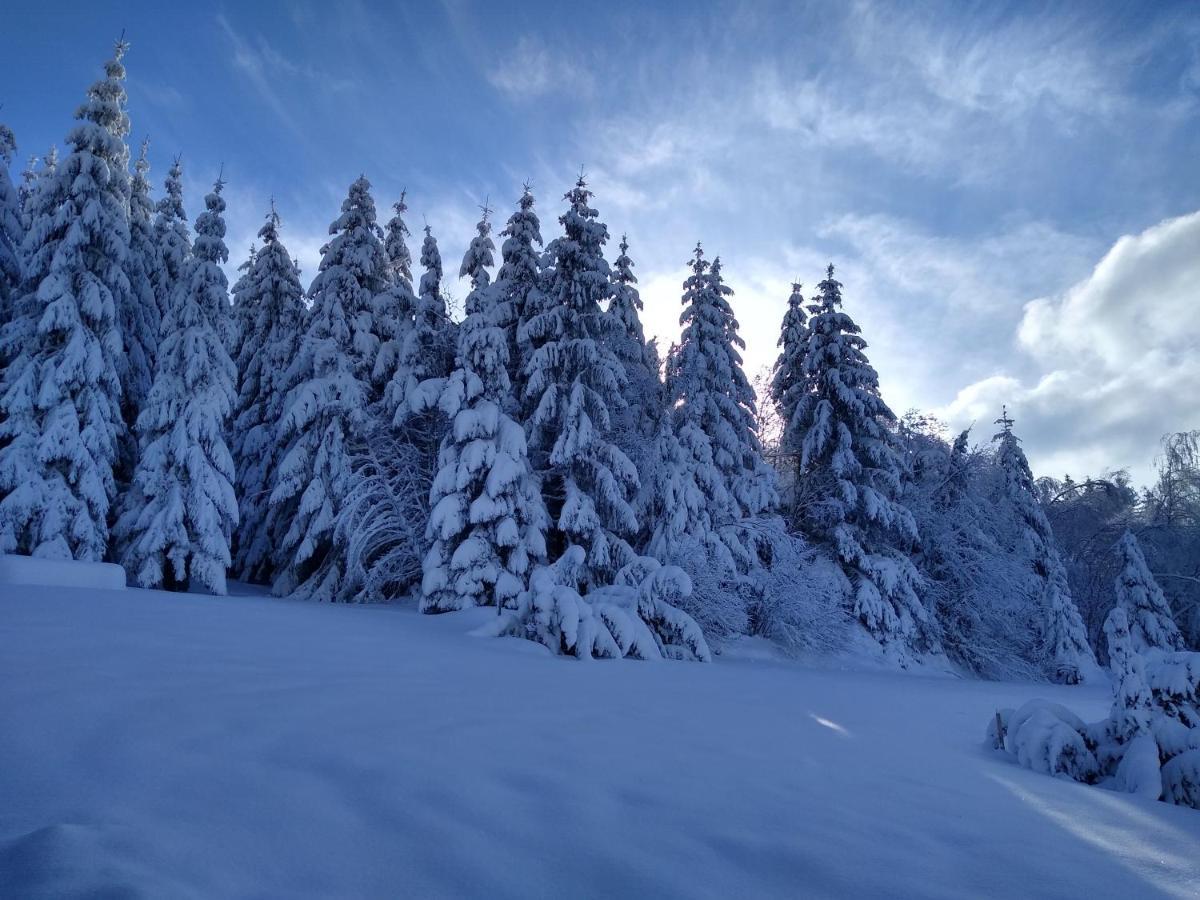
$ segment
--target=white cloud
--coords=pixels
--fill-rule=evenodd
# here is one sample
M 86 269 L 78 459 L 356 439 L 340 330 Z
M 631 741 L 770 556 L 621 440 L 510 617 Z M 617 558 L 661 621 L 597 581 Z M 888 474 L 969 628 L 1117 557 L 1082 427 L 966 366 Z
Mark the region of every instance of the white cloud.
M 593 87 L 592 75 L 579 61 L 571 60 L 551 49 L 540 38 L 524 34 L 510 52 L 505 53 L 499 63 L 487 73 L 488 82 L 511 98 L 521 100 L 533 99 L 552 93 L 589 93 Z
M 1200 427 L 1200 216 L 1199 212 L 1161 222 L 1139 234 L 1118 239 L 1088 276 L 1059 295 L 1028 302 L 1017 331 L 1019 346 L 1034 364 L 1032 370 L 992 376 L 966 386 L 940 413 L 960 425 L 1007 401 L 1013 409 L 1035 465 L 1052 475 L 1068 471 L 1078 475 L 1115 467 L 1129 468 L 1141 482 L 1150 476 L 1150 464 L 1162 433 Z M 1025 368 L 1022 360 L 1013 359 L 1014 368 Z

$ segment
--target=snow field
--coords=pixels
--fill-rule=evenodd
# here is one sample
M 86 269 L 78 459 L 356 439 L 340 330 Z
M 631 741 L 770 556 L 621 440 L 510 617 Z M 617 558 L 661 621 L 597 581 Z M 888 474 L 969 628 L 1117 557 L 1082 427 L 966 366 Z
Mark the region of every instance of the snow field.
M 788 662 L 725 656 L 714 663 L 579 662 L 555 658 L 533 642 L 469 638 L 494 612 L 480 609 L 430 618 L 403 607 L 352 607 L 230 596 L 0 587 L 0 895 L 28 898 L 116 894 L 181 897 L 564 896 L 1190 897 L 1200 890 L 1200 816 L 1189 810 L 1045 777 L 984 750 L 981 724 L 996 710 L 1039 696 L 1067 705 L 1086 719 L 1101 718 L 1110 703 L 1107 688 L 992 683 L 847 670 L 814 670 Z

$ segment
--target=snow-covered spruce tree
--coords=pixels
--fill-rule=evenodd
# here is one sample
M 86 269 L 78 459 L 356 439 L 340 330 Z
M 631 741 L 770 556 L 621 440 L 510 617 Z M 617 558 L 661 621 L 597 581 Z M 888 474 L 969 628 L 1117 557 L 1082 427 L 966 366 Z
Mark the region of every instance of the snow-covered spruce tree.
M 740 349 L 744 349 L 744 342 L 739 335 L 739 323 L 730 315 L 726 321 L 728 345 L 732 348 L 736 363 L 733 369 L 734 378 L 729 395 L 742 411 L 744 420 L 739 435 L 741 465 L 733 480 L 731 490 L 741 509 L 744 516 L 751 517 L 770 512 L 779 505 L 775 473 L 765 461 L 758 431 L 757 398 L 741 367 Z M 721 274 L 722 268 L 720 258 L 715 257 L 708 273 L 711 292 L 724 298 L 734 293 L 723 281 Z M 725 299 L 724 308 L 733 311 Z
M 154 238 L 158 254 L 158 264 L 155 271 L 154 292 L 159 307 L 160 321 L 165 318 L 173 303 L 172 294 L 182 279 L 187 260 L 191 253 L 191 243 L 182 194 L 182 169 L 180 159 L 176 157 L 164 183 L 164 194 L 157 203 L 154 225 Z
M 9 175 L 9 168 L 16 150 L 15 136 L 8 126 L 0 123 L 0 326 L 11 318 L 13 305 L 22 281 L 21 246 L 25 229 L 21 219 L 21 198 Z
M 423 269 L 412 327 L 404 337 L 388 390 L 395 412 L 393 422 L 398 426 L 411 422 L 415 408 L 425 409 L 429 405 L 416 397 L 418 387 L 425 382 L 446 378 L 453 367 L 454 357 L 455 329 L 450 321 L 442 289 L 443 268 L 436 240 L 427 224 L 420 259 Z M 440 442 L 440 433 L 435 433 L 431 442 L 434 449 Z
M 609 234 L 589 202 L 592 195 L 582 177 L 565 197 L 571 206 L 560 218 L 565 233 L 547 246 L 543 310 L 527 322 L 520 339 L 538 345 L 525 364 L 526 396 L 534 411 L 526 425 L 534 470 L 541 476 L 543 497 L 552 522 L 547 541 L 552 559 L 574 544 L 586 551 L 581 580 L 585 588 L 610 583 L 616 572 L 635 557 L 627 541 L 637 530 L 636 516 L 628 498 L 638 489 L 638 473 L 628 458 L 612 441 L 611 409 L 624 406 L 625 373 L 612 348 L 615 336 L 614 320 L 603 312 L 602 305 L 610 296 L 609 267 L 601 252 Z
M 506 366 L 508 347 L 503 330 L 494 322 L 495 308 L 487 268 L 494 262 L 486 206 L 476 234 L 463 260 L 459 276 L 471 278 L 472 289 L 466 301 L 466 318 L 459 329 L 457 365 L 441 389 L 438 405 L 451 420 L 451 428 L 443 440 L 431 492 L 429 534 L 432 542 L 423 564 L 421 611 L 433 613 L 484 605 L 515 608 L 518 595 L 526 588 L 529 568 L 545 556 L 544 530 L 546 518 L 537 482 L 530 471 L 523 428 L 504 412 L 511 392 Z
M 371 396 L 371 364 L 379 344 L 372 330 L 372 299 L 382 284 L 386 262 L 376 231 L 374 207 L 365 177 L 353 182 L 340 215 L 331 226 L 332 239 L 325 245 L 319 271 L 309 290 L 310 307 L 300 350 L 287 375 L 289 386 L 279 439 L 287 446 L 271 493 L 267 527 L 271 535 L 279 535 L 280 564 L 273 588 L 276 594 L 334 601 L 348 599 L 344 542 L 338 539 L 336 524 L 352 482 L 352 454 L 367 432 Z
M 863 351 L 867 345 L 854 321 L 842 310 L 841 287 L 830 264 L 825 280 L 819 284 L 819 300 L 809 307 L 812 313 L 805 340 L 804 375 L 810 386 L 798 404 L 791 425 L 799 449 L 803 495 L 797 498 L 796 520 L 807 537 L 831 547 L 854 586 L 852 612 L 891 657 L 904 666 L 921 654 L 941 652 L 935 626 L 915 590 L 920 579 L 908 555 L 918 538 L 912 513 L 899 501 L 902 461 L 890 426 L 896 418 L 880 395 L 878 377 Z
M 1118 548 L 1122 561 L 1122 569 L 1115 582 L 1117 605 L 1125 610 L 1128 620 L 1128 628 L 1134 652 L 1140 653 L 1150 649 L 1159 649 L 1169 651 L 1185 649 L 1184 641 L 1164 595 L 1149 569 L 1136 537 L 1127 529 L 1118 543 Z
M 24 240 L 25 287 L 17 301 L 14 318 L 4 326 L 5 355 L 8 360 L 0 400 L 0 550 L 51 558 L 102 559 L 107 551 L 109 513 L 115 489 L 113 473 L 121 431 L 119 359 L 123 349 L 117 316 L 130 288 L 124 269 L 129 248 L 127 153 L 122 136 L 128 131 L 121 59 L 127 46 L 119 41 L 114 56 L 76 114 L 79 124 L 66 136 L 72 152 L 37 191 L 32 225 Z
M 645 521 L 645 553 L 666 563 L 688 565 L 687 555 L 699 546 L 720 572 L 730 577 L 748 564 L 745 547 L 731 527 L 733 502 L 713 461 L 711 443 L 695 422 L 685 419 L 678 424 L 678 433 L 670 410 L 662 410 L 648 458 L 647 484 L 643 484 L 639 493 L 638 511 Z
M 925 605 L 936 618 L 944 651 L 951 661 L 977 677 L 1011 680 L 1040 678 L 1042 674 L 1038 637 L 1029 624 L 1028 589 L 1032 576 L 1022 555 L 1011 553 L 1004 538 L 1011 530 L 1013 520 L 1006 507 L 995 504 L 990 495 L 996 470 L 990 454 L 968 446 L 968 432 L 961 432 L 949 446 L 941 437 L 938 422 L 908 415 L 897 431 L 912 461 L 901 498 L 916 520 L 921 544 L 912 558 L 923 579 L 921 594 Z
M 683 450 L 689 478 L 704 493 L 703 515 L 686 528 L 688 534 L 745 572 L 752 564 L 752 550 L 740 539 L 736 527 L 739 521 L 762 511 L 763 493 L 752 489 L 752 476 L 762 476 L 767 494 L 773 491 L 767 473 L 753 471 L 762 464 L 753 415 L 755 398 L 742 370 L 737 325 L 726 297 L 728 289 L 712 278 L 701 247 L 697 244 L 691 264 L 692 273 L 683 284 L 682 337 L 668 360 L 668 384 L 674 416 L 674 432 Z M 722 543 L 728 552 L 719 551 Z
M 126 271 L 130 287 L 127 302 L 118 313 L 124 346 L 124 353 L 121 371 L 123 389 L 122 409 L 126 424 L 132 433 L 152 383 L 161 327 L 160 312 L 154 290 L 160 260 L 153 230 L 152 215 L 154 208 L 150 199 L 149 164 L 147 157 L 148 142 L 143 140 L 131 184 L 130 207 L 130 240 Z
M 1051 527 L 1038 501 L 1029 464 L 1012 429 L 1013 421 L 1005 410 L 996 422 L 1002 429 L 993 437 L 997 444 L 997 462 L 1003 474 L 1003 498 L 1015 511 L 1020 524 L 1021 538 L 1039 587 L 1039 602 L 1042 619 L 1040 630 L 1047 673 L 1053 679 L 1070 684 L 1104 679 L 1088 643 L 1082 619 L 1072 597 L 1065 568 L 1061 559 Z
M 509 350 L 508 370 L 516 406 L 526 414 L 532 414 L 533 409 L 525 407 L 525 365 L 534 348 L 531 344 L 527 327 L 529 320 L 541 310 L 540 272 L 542 239 L 539 219 L 533 209 L 534 199 L 529 185 L 525 185 L 517 209 L 510 217 L 501 235 L 504 239 L 501 247 L 502 261 L 493 289 L 495 293 L 495 318 L 498 326 L 504 331 Z
M 612 296 L 606 313 L 615 320 L 613 351 L 625 371 L 627 387 L 625 392 L 626 406 L 614 413 L 614 440 L 636 466 L 640 476 L 648 475 L 656 426 L 665 402 L 656 348 L 646 340 L 640 315 L 643 305 L 637 287 L 627 237 L 622 235 L 618 256 L 612 268 Z
M 1152 695 L 1147 682 L 1142 659 L 1133 639 L 1129 620 L 1123 607 L 1117 606 L 1111 611 L 1105 622 L 1104 629 L 1107 640 L 1114 687 L 1114 702 L 1111 715 L 1115 737 L 1123 743 L 1138 735 L 1149 731 L 1153 707 Z
M 162 329 L 163 337 L 152 386 L 137 424 L 140 448 L 133 488 L 136 498 L 117 523 L 120 540 L 126 548 L 122 564 L 140 586 L 225 593 L 232 532 L 238 521 L 238 505 L 233 486 L 235 467 L 224 436 L 236 395 L 236 370 L 221 336 L 221 325 L 228 315 L 228 283 L 221 267 L 228 259 L 225 236 L 223 182 L 219 179 L 205 199 L 206 210 L 197 218 L 195 244 Z
M 30 229 L 35 213 L 36 194 L 41 185 L 51 183 L 57 171 L 58 163 L 58 149 L 56 145 L 52 145 L 41 159 L 39 168 L 35 169 L 39 162 L 36 156 L 30 158 L 27 168 L 22 173 L 22 182 L 19 192 L 21 203 L 21 221 L 26 233 Z
M 230 357 L 236 362 L 240 356 L 250 330 L 253 311 L 245 301 L 245 296 L 251 281 L 251 276 L 257 254 L 257 244 L 251 243 L 247 257 L 237 267 L 238 276 L 229 291 L 233 319 L 237 337 L 237 344 L 230 353 Z
M 387 263 L 385 286 L 374 300 L 375 326 L 381 342 L 372 373 L 373 383 L 385 401 L 385 411 L 389 423 L 395 415 L 397 404 L 403 401 L 403 396 L 395 396 L 399 392 L 390 388 L 391 382 L 405 338 L 412 327 L 416 304 L 412 283 L 411 256 L 407 243 L 410 233 L 402 215 L 408 210 L 403 191 L 400 200 L 393 205 L 394 215 L 385 228 L 384 250 Z
M 322 250 L 322 273 L 327 263 L 343 272 L 338 278 L 352 278 L 356 286 L 352 287 L 347 280 L 343 293 L 353 329 L 352 354 L 356 377 L 370 388 L 369 402 L 374 403 L 379 397 L 373 386 L 373 373 L 381 342 L 374 316 L 375 299 L 386 287 L 390 267 L 384 252 L 382 231 L 377 223 L 375 203 L 370 193 L 370 182 L 361 175 L 350 187 L 347 199 L 342 203 L 342 215 L 330 225 L 331 241 Z
M 17 190 L 20 230 L 22 235 L 27 231 L 32 219 L 32 212 L 33 196 L 36 190 L 38 177 L 37 166 L 40 159 L 35 155 L 31 155 L 28 160 L 26 167 L 21 174 L 21 180 Z M 18 242 L 17 246 L 18 252 L 22 242 Z M 15 150 L 15 136 L 12 143 Z
M 275 520 L 276 532 L 271 531 L 267 505 L 284 448 L 279 438 L 287 390 L 286 375 L 300 348 L 300 334 L 305 315 L 303 292 L 293 260 L 279 238 L 280 219 L 273 205 L 257 237 L 263 242 L 246 277 L 238 301 L 244 325 L 243 340 L 237 362 L 239 388 L 232 430 L 232 446 L 240 511 L 236 540 L 233 570 L 237 577 L 248 582 L 268 584 L 274 579 L 278 548 L 290 523 Z
M 774 365 L 770 383 L 771 398 L 777 407 L 783 430 L 780 439 L 780 453 L 785 471 L 780 473 L 790 489 L 789 494 L 794 493 L 799 477 L 799 442 L 791 425 L 806 389 L 807 383 L 804 373 L 804 353 L 808 319 L 799 282 L 794 282 L 788 301 L 788 306 L 782 321 L 781 332 L 778 342 L 780 353 Z M 794 505 L 794 497 L 789 496 L 788 507 Z

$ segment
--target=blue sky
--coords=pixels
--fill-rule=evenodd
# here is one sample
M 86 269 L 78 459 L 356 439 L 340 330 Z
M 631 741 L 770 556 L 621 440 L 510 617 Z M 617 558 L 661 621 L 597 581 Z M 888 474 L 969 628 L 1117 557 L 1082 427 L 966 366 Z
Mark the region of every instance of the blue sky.
M 156 185 L 176 152 L 182 154 L 192 215 L 222 162 L 228 184 L 230 245 L 236 261 L 243 256 L 273 196 L 284 218 L 285 240 L 311 277 L 326 230 L 352 178 L 365 172 L 383 210 L 407 187 L 414 233 L 426 218 L 439 238 L 448 271 L 455 271 L 485 196 L 505 219 L 528 178 L 537 192 L 545 237 L 554 236 L 562 195 L 582 165 L 613 236 L 627 230 L 642 285 L 648 331 L 673 336 L 684 266 L 697 239 L 723 260 L 753 371 L 770 363 L 791 280 L 813 285 L 832 259 L 894 409 L 922 407 L 986 439 L 1001 402 L 1009 402 L 1036 470 L 1057 475 L 1124 466 L 1144 480 L 1161 432 L 1200 426 L 1200 14 L 1196 3 L 841 3 L 487 4 L 465 3 L 44 4 L 8 0 L 0 59 L 0 115 L 16 132 L 22 158 L 63 140 L 75 107 L 124 27 L 134 141 L 148 135 Z

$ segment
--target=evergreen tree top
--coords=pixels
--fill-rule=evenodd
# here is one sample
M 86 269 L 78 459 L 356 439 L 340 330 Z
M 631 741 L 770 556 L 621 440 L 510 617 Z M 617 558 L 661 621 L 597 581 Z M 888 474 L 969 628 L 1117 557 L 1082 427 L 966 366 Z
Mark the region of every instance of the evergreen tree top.
M 226 230 L 223 214 L 227 206 L 221 195 L 224 185 L 222 178 L 218 177 L 211 192 L 205 196 L 205 211 L 198 216 L 196 223 L 196 238 L 193 250 L 195 257 L 201 261 L 222 264 L 228 261 L 228 251 L 224 241 Z
M 107 160 L 118 163 L 119 173 L 114 177 L 119 177 L 128 161 L 124 137 L 129 133 L 130 123 L 125 108 L 127 98 L 124 85 L 125 71 L 121 61 L 129 45 L 123 39 L 116 41 L 113 58 L 105 64 L 105 78 L 93 84 L 87 91 L 87 100 L 77 108 L 75 117 L 87 124 L 76 127 L 67 135 L 67 141 L 77 151 L 89 151 Z
M 620 251 L 612 271 L 613 290 L 609 311 L 620 323 L 624 334 L 633 339 L 637 347 L 624 347 L 619 355 L 623 358 L 629 350 L 636 350 L 638 355 L 644 359 L 646 354 L 644 331 L 638 312 L 645 308 L 636 287 L 637 280 L 632 271 L 634 264 L 628 254 L 629 244 L 624 234 L 618 247 Z
M 477 225 L 477 234 L 472 240 L 464 256 L 459 272 L 459 278 L 467 277 L 471 279 L 472 291 L 476 292 L 490 283 L 490 277 L 487 268 L 493 265 L 495 245 L 490 236 L 491 226 L 489 219 L 491 211 L 486 202 L 481 208 L 482 216 Z
M 273 198 L 270 205 L 270 210 L 263 225 L 258 232 L 258 236 L 263 242 L 265 251 L 267 246 L 275 244 L 279 241 L 278 231 L 281 220 L 276 208 Z
M 341 206 L 341 213 L 329 226 L 330 241 L 321 248 L 322 257 L 318 269 L 321 274 L 338 267 L 348 270 L 364 289 L 372 295 L 380 293 L 384 286 L 388 266 L 382 243 L 382 231 L 377 224 L 375 204 L 370 192 L 370 183 L 363 175 L 350 184 L 347 196 Z
M 135 163 L 135 175 L 140 176 L 146 184 L 146 189 L 149 190 L 149 184 L 146 176 L 149 171 L 150 167 L 148 159 L 148 152 L 149 140 L 148 137 L 142 140 L 139 149 L 139 155 Z
M 532 281 L 536 278 L 539 259 L 538 251 L 534 248 L 542 245 L 539 219 L 534 209 L 534 199 L 530 185 L 523 186 L 523 193 L 518 203 L 518 207 L 508 219 L 505 227 L 500 233 L 504 240 L 501 247 L 502 263 L 496 280 L 519 281 Z
M 895 414 L 880 400 L 878 375 L 864 353 L 868 343 L 861 337 L 861 330 L 851 317 L 842 310 L 841 283 L 834 279 L 834 268 L 831 263 L 827 270 L 827 277 L 818 285 L 819 300 L 808 308 L 813 314 L 808 324 L 808 342 L 805 361 L 806 372 L 810 375 L 821 373 L 823 377 L 873 398 L 868 414 L 894 422 Z
M 14 132 L 6 125 L 0 122 L 0 161 L 6 167 L 10 165 L 17 149 Z
M 969 429 L 963 429 L 956 437 L 952 445 L 952 455 L 958 457 L 965 455 L 968 449 L 969 433 Z
M 784 315 L 780 337 L 776 345 L 785 349 L 799 347 L 804 337 L 808 317 L 804 308 L 804 299 L 802 293 L 802 284 L 798 281 L 792 283 L 787 309 Z
M 1001 425 L 1002 430 L 994 436 L 994 439 L 1000 439 L 1004 437 L 1012 437 L 1012 428 L 1014 421 L 1008 414 L 1006 405 L 1002 405 L 1002 415 L 993 424 Z
M 132 220 L 148 223 L 153 211 L 153 205 L 150 199 L 150 186 L 148 175 L 150 167 L 148 159 L 148 139 L 143 139 L 135 166 L 131 184 L 130 215 Z
M 554 240 L 547 248 L 547 254 L 560 277 L 556 279 L 560 289 L 566 291 L 566 296 L 554 298 L 582 311 L 589 309 L 591 304 L 599 303 L 607 297 L 609 290 L 609 267 L 603 256 L 603 247 L 609 238 L 606 226 L 598 220 L 598 212 L 588 204 L 592 195 L 581 174 L 574 188 L 564 195 L 570 206 L 558 220 L 564 229 L 564 235 Z
M 1001 417 L 996 420 L 995 424 L 1001 425 L 1001 430 L 992 437 L 998 444 L 997 460 L 1009 479 L 1017 481 L 1018 486 L 1033 496 L 1034 488 L 1032 472 L 1027 459 L 1020 445 L 1020 440 L 1013 432 L 1014 421 L 1007 412 L 1007 407 L 1003 406 Z
M 181 158 L 176 156 L 164 182 L 164 194 L 158 202 L 156 209 L 160 217 L 167 221 L 173 220 L 184 223 L 188 220 L 183 204 L 182 171 Z
M 619 246 L 619 254 L 614 263 L 614 273 L 613 278 L 614 282 L 624 285 L 632 285 L 637 283 L 637 279 L 633 272 L 634 263 L 628 255 L 629 246 L 627 236 L 623 234 Z M 637 304 L 639 310 L 643 308 L 639 297 Z
M 425 271 L 422 276 L 420 284 L 420 293 L 422 297 L 431 296 L 440 296 L 440 287 L 443 274 L 442 263 L 436 239 L 433 235 L 431 227 L 427 224 L 424 228 L 425 237 L 423 241 L 420 262 Z
M 21 176 L 22 180 L 21 191 L 23 198 L 32 192 L 33 185 L 36 181 L 38 177 L 36 167 L 39 161 L 37 154 L 29 156 L 26 168 L 22 171 Z
M 534 210 L 535 200 L 530 184 L 524 184 L 522 195 L 519 199 L 517 208 L 510 217 L 500 235 L 525 243 L 541 244 L 540 223 L 538 216 Z M 509 241 L 507 239 L 502 252 L 506 254 Z
M 408 209 L 406 201 L 406 191 L 402 190 L 399 200 L 393 204 L 394 215 L 387 224 L 384 245 L 385 253 L 394 279 L 402 280 L 406 286 L 411 286 L 412 279 L 411 266 L 411 254 L 407 243 L 411 233 L 403 217 Z

